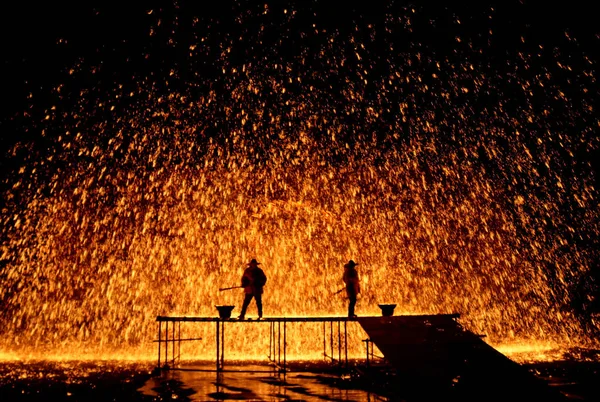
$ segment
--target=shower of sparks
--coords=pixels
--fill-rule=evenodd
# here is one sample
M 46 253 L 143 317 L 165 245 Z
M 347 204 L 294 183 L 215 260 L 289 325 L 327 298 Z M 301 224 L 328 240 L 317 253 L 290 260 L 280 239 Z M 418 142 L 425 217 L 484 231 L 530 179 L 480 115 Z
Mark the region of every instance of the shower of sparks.
M 493 29 L 484 29 L 479 36 L 455 36 L 445 48 L 429 46 L 419 38 L 419 29 L 435 30 L 435 21 L 407 7 L 366 23 L 359 19 L 352 29 L 333 28 L 306 11 L 260 6 L 225 22 L 192 17 L 175 7 L 173 19 L 165 19 L 157 9 L 146 14 L 152 21 L 144 49 L 106 50 L 111 63 L 82 57 L 53 91 L 54 103 L 42 112 L 32 95 L 28 131 L 40 134 L 38 141 L 17 143 L 11 154 L 17 168 L 6 180 L 1 235 L 0 299 L 2 306 L 0 350 L 10 353 L 155 355 L 156 315 L 216 316 L 215 304 L 235 304 L 238 315 L 242 297 L 239 291 L 218 292 L 220 287 L 237 286 L 248 259 L 257 258 L 268 277 L 264 298 L 265 316 L 345 315 L 346 301 L 338 291 L 345 261 L 357 260 L 363 288 L 357 307 L 358 315 L 380 315 L 378 303 L 397 303 L 395 314 L 461 313 L 461 322 L 493 343 L 543 342 L 564 345 L 589 342 L 572 307 L 571 295 L 593 265 L 598 232 L 598 194 L 589 155 L 597 149 L 598 120 L 593 98 L 598 92 L 594 61 L 578 49 L 577 39 L 566 34 L 561 47 L 545 48 L 522 38 L 519 47 L 496 55 Z M 242 325 L 230 325 L 231 348 L 242 357 L 255 334 Z M 298 330 L 290 344 L 292 354 L 320 335 Z M 213 356 L 209 329 L 203 330 L 206 342 L 197 344 L 197 355 Z M 481 19 L 493 21 L 494 9 Z

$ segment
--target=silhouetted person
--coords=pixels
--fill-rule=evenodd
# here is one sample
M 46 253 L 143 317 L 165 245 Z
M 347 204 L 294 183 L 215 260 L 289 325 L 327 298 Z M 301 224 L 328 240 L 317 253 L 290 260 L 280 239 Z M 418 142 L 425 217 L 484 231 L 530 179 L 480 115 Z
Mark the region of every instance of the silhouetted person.
M 358 273 L 355 267 L 359 265 L 352 260 L 351 260 L 346 264 L 344 265 L 344 269 L 343 280 L 346 286 L 346 291 L 348 298 L 349 302 L 348 307 L 348 317 L 352 318 L 356 317 L 355 311 L 355 307 L 357 300 L 357 296 L 360 291 L 360 282 Z
M 261 264 L 256 259 L 252 259 L 245 270 L 241 279 L 241 285 L 244 289 L 245 295 L 239 319 L 244 319 L 247 309 L 253 297 L 255 300 L 258 312 L 258 319 L 262 318 L 262 298 L 263 288 L 266 283 L 267 278 L 262 269 L 257 266 Z

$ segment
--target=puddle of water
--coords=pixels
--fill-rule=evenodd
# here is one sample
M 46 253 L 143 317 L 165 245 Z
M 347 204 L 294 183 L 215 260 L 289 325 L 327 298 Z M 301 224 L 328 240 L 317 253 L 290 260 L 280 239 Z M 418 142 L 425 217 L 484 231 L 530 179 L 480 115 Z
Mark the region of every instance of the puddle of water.
M 325 373 L 295 372 L 281 373 L 267 366 L 251 365 L 228 366 L 225 372 L 217 373 L 211 370 L 213 366 L 196 365 L 187 367 L 183 370 L 176 370 L 166 371 L 155 377 L 149 379 L 139 391 L 145 395 L 174 400 L 207 401 L 212 400 L 283 400 L 356 401 L 381 401 L 389 399 L 374 392 L 362 389 L 356 383 L 353 387 L 353 381 L 338 374 Z

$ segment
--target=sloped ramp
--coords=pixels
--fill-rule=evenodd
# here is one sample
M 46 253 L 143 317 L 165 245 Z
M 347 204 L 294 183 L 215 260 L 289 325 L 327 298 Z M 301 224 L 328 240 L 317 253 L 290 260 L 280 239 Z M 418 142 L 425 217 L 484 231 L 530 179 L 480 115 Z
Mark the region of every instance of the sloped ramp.
M 482 337 L 463 328 L 458 322 L 459 314 L 442 314 L 440 315 L 424 315 L 380 317 L 358 317 L 358 321 L 373 343 L 377 346 L 387 361 L 396 371 L 399 385 L 412 395 L 459 398 L 463 401 L 467 400 L 494 401 L 498 400 L 515 401 L 567 401 L 566 397 L 532 374 L 524 367 L 505 356 L 483 341 Z

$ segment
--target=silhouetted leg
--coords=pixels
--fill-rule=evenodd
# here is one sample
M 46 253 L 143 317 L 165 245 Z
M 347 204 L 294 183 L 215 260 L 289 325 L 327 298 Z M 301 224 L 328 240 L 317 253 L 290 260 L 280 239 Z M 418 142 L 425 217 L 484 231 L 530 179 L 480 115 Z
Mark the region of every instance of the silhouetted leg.
M 252 299 L 253 295 L 251 294 L 245 294 L 245 295 L 241 311 L 239 318 L 241 319 L 245 318 L 246 311 Z
M 354 317 L 355 315 L 355 307 L 357 300 L 357 296 L 354 294 L 350 294 L 348 295 L 349 299 L 348 312 L 348 317 Z
M 261 294 L 257 294 L 255 295 L 254 295 L 257 307 L 258 313 L 258 317 L 261 318 L 262 318 L 262 296 Z

